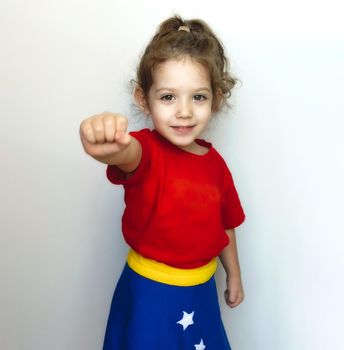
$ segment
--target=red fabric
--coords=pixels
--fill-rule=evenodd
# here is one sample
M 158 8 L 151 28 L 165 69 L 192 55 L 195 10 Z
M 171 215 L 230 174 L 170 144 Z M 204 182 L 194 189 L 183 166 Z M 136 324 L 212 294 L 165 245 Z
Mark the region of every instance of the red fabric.
M 125 240 L 132 248 L 145 257 L 153 259 L 178 268 L 194 268 L 207 264 L 212 258 L 216 257 L 229 242 L 225 229 L 234 228 L 240 225 L 244 220 L 245 216 L 230 172 L 224 161 L 211 144 L 203 140 L 196 140 L 199 144 L 210 149 L 206 155 L 196 155 L 183 150 L 174 145 L 162 137 L 154 130 L 144 129 L 130 134 L 142 144 L 142 159 L 134 174 L 128 178 L 125 173 L 115 166 L 107 166 L 107 177 L 113 184 L 122 184 L 125 189 L 125 202 L 126 206 L 122 220 L 122 227 Z

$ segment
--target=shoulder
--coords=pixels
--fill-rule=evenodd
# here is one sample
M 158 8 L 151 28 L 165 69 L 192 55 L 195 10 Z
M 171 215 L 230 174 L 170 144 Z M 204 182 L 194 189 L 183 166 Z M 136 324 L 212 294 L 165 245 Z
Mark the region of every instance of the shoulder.
M 202 139 L 197 139 L 197 143 L 201 146 L 209 149 L 209 155 L 213 161 L 218 162 L 218 163 L 227 167 L 226 162 L 222 156 L 219 152 L 213 145 L 212 143 L 206 140 Z
M 143 149 L 149 149 L 153 147 L 151 146 L 155 143 L 154 140 L 155 139 L 154 134 L 151 129 L 145 128 L 140 130 L 135 131 L 131 131 L 129 134 L 137 140 L 139 141 Z
M 212 169 L 214 172 L 214 176 L 216 175 L 220 182 L 224 184 L 233 182 L 232 181 L 232 173 L 226 161 L 219 151 L 210 143 L 206 141 L 202 140 L 205 144 L 207 144 L 211 145 L 210 152 L 209 150 L 210 157 L 208 158 L 210 161 Z
M 142 154 L 142 158 L 143 162 L 154 163 L 155 159 L 159 158 L 159 156 L 165 149 L 163 146 L 163 142 L 158 138 L 156 131 L 145 128 L 137 131 L 130 131 L 130 135 L 138 141 L 141 145 Z
M 162 143 L 160 142 L 161 136 L 154 130 L 152 130 L 148 128 L 146 128 L 136 131 L 131 131 L 129 134 L 139 140 L 139 141 L 144 140 L 155 143 Z
M 135 131 L 131 131 L 129 134 L 134 137 L 140 141 L 142 139 L 149 139 L 153 137 L 152 132 L 150 129 L 146 128 L 143 129 Z

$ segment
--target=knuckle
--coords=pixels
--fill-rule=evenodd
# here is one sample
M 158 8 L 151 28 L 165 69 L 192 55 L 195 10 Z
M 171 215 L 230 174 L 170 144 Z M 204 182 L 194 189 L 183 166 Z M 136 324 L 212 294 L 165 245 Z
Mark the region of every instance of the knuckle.
M 126 130 L 127 126 L 127 122 L 126 118 L 122 118 L 117 124 L 118 127 L 123 130 Z
M 122 123 L 126 123 L 127 119 L 126 117 L 122 115 L 118 115 L 118 121 Z
M 95 132 L 101 132 L 103 130 L 103 126 L 101 121 L 97 120 L 95 120 L 92 125 Z
M 107 126 L 114 126 L 115 124 L 116 119 L 112 116 L 108 116 L 104 118 L 104 124 Z
M 95 132 L 99 132 L 97 133 L 102 132 L 103 129 L 101 125 L 97 124 L 94 126 L 94 128 Z
M 80 129 L 82 135 L 86 136 L 88 139 L 92 134 L 92 127 L 91 129 L 90 125 L 85 124 L 87 125 L 82 125 Z
M 93 136 L 93 133 L 91 128 L 89 128 L 85 130 L 85 132 L 86 136 L 90 138 L 91 137 Z
M 80 127 L 81 132 L 85 133 L 88 129 L 90 126 L 88 121 L 86 120 L 85 120 L 81 122 Z

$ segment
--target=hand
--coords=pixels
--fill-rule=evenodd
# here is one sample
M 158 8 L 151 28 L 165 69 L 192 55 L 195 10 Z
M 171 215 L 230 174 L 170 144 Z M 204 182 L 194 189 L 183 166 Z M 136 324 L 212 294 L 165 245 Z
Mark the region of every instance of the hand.
M 224 294 L 226 303 L 229 307 L 233 308 L 239 305 L 244 299 L 244 292 L 242 284 L 241 277 L 227 277 L 227 288 Z
M 130 144 L 131 138 L 127 131 L 128 121 L 126 117 L 121 115 L 108 112 L 104 112 L 104 113 L 90 117 L 82 122 L 80 126 L 80 133 L 81 141 L 86 152 L 93 157 L 105 157 L 112 154 L 120 152 L 126 148 Z

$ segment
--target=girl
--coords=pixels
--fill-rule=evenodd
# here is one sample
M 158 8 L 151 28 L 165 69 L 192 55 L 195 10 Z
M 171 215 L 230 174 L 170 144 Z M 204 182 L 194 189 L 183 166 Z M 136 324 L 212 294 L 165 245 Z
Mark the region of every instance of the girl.
M 231 174 L 224 161 L 210 143 L 198 138 L 206 128 L 214 113 L 220 110 L 225 103 L 235 82 L 228 72 L 226 59 L 222 45 L 208 26 L 202 20 L 184 20 L 176 16 L 163 22 L 147 47 L 138 66 L 134 96 L 136 103 L 144 113 L 152 119 L 154 130 L 145 129 L 128 133 L 126 116 L 104 112 L 81 122 L 80 133 L 85 152 L 107 165 L 107 177 L 112 183 L 124 185 L 126 206 L 122 220 L 124 238 L 130 247 L 127 261 L 115 291 L 110 311 L 103 350 L 135 350 L 139 349 L 156 350 L 166 349 L 181 350 L 201 349 L 228 350 L 230 346 L 222 323 L 214 277 L 218 255 L 227 274 L 225 298 L 228 305 L 233 308 L 242 302 L 243 294 L 234 228 L 243 222 L 245 216 L 236 191 Z

